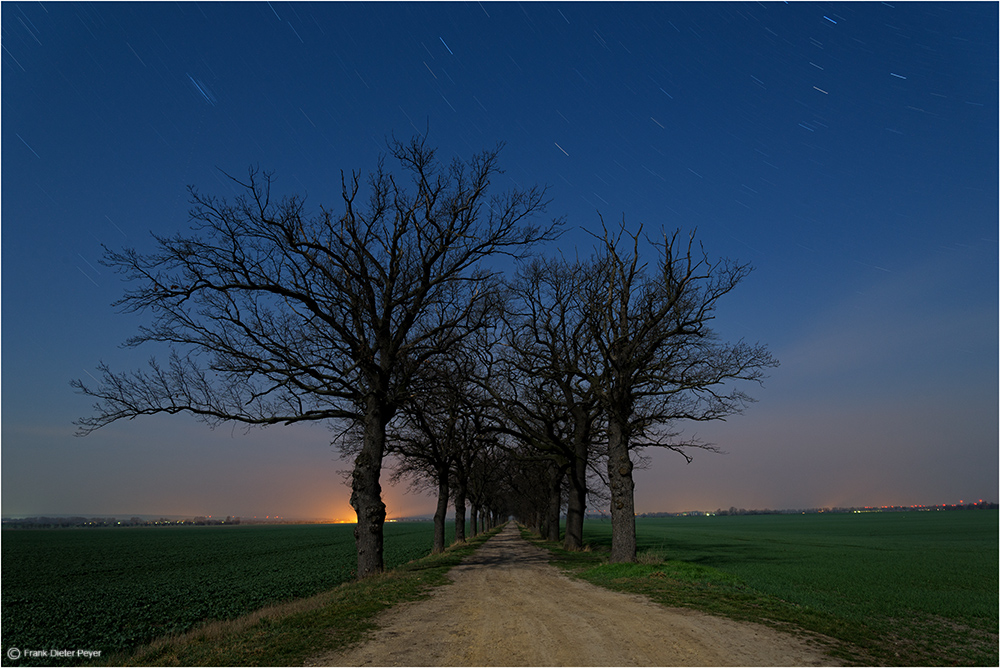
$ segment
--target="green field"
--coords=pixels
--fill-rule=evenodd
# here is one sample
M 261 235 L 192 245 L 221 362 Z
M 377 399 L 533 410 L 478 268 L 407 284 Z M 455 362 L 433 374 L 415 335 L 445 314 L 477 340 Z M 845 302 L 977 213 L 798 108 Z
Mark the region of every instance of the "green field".
M 997 665 L 998 613 L 998 511 L 978 511 L 653 518 L 637 518 L 638 547 L 641 560 L 651 565 L 623 568 L 608 564 L 595 568 L 588 578 L 605 585 L 656 569 L 674 570 L 666 580 L 702 580 L 707 598 L 696 606 L 752 618 L 754 609 L 766 605 L 749 593 L 766 598 L 775 605 L 761 616 L 805 623 L 813 629 L 856 644 L 882 662 Z M 594 520 L 585 525 L 585 539 L 599 547 L 610 546 L 610 522 Z M 724 598 L 749 602 L 727 607 Z
M 3 665 L 14 665 L 6 656 L 7 649 L 101 650 L 103 656 L 132 649 L 156 637 L 197 627 L 203 621 L 234 618 L 271 604 L 317 594 L 353 578 L 356 559 L 352 525 L 244 525 L 236 526 L 7 530 L 2 533 L 2 625 Z M 427 522 L 385 524 L 385 561 L 388 569 L 430 553 L 434 526 Z M 30 665 L 32 661 L 22 658 L 16 665 Z
M 696 607 L 712 613 L 803 628 L 847 643 L 841 659 L 892 665 L 997 665 L 998 595 L 998 511 L 969 511 L 638 519 L 639 564 L 608 564 L 604 548 L 610 547 L 610 522 L 588 520 L 584 537 L 595 549 L 581 553 L 561 553 L 557 560 L 584 578 L 604 586 L 645 594 L 665 604 Z M 2 617 L 3 665 L 71 665 L 78 660 L 9 661 L 6 649 L 99 649 L 104 657 L 132 649 L 162 635 L 198 627 L 207 620 L 234 618 L 273 603 L 310 596 L 352 579 L 355 560 L 352 524 L 263 526 L 5 530 L 2 536 Z M 386 565 L 390 568 L 430 553 L 431 523 L 386 524 Z

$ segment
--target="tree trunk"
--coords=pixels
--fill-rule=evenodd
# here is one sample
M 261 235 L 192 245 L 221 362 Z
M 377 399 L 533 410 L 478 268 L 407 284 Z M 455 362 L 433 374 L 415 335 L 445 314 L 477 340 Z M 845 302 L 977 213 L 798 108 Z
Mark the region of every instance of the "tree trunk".
M 583 528 L 583 521 L 586 508 L 586 488 L 580 489 L 575 484 L 571 484 L 568 490 L 566 529 L 564 539 L 564 549 L 571 551 L 581 550 L 583 546 L 582 534 Z
M 575 416 L 576 426 L 574 436 L 574 456 L 569 469 L 569 482 L 567 508 L 566 530 L 564 544 L 566 550 L 581 550 L 583 546 L 582 532 L 586 508 L 587 482 L 586 484 L 587 465 L 589 454 L 589 425 L 585 423 L 586 418 L 580 410 Z
M 352 476 L 352 492 L 350 503 L 357 515 L 357 524 L 354 530 L 357 554 L 357 574 L 358 580 L 384 571 L 383 552 L 383 527 L 386 515 L 386 508 L 381 497 L 380 477 L 385 445 L 385 433 L 388 417 L 381 401 L 370 397 L 365 415 L 362 448 L 355 460 Z
M 626 419 L 622 419 L 620 415 L 608 415 L 608 473 L 611 495 L 612 545 L 610 563 L 631 562 L 636 561 L 636 538 L 635 527 L 633 465 L 629 455 L 629 440 Z
M 586 480 L 586 461 L 576 457 L 570 472 L 569 481 L 567 508 L 566 531 L 564 541 L 565 550 L 581 550 L 583 546 L 582 536 L 584 519 L 586 510 L 586 497 L 587 493 Z
M 441 553 L 445 548 L 445 524 L 446 516 L 449 500 L 449 471 L 447 467 L 438 468 L 437 474 L 438 480 L 438 494 L 436 510 L 434 516 L 434 533 L 432 553 Z
M 560 519 L 562 499 L 562 482 L 565 475 L 565 468 L 550 460 L 548 476 L 548 501 L 543 522 L 545 540 L 558 542 L 560 537 Z
M 478 534 L 478 508 L 474 502 L 470 507 L 470 521 L 471 537 L 476 537 Z
M 455 512 L 455 542 L 465 542 L 466 538 L 465 532 L 466 524 L 466 498 L 464 485 L 459 480 L 456 484 L 456 489 L 454 502 Z

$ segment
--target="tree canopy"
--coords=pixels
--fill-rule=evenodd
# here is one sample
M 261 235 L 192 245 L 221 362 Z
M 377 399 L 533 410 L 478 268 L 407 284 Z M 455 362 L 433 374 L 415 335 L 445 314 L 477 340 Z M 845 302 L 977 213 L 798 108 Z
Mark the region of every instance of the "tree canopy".
M 493 190 L 501 147 L 443 165 L 423 137 L 392 142 L 371 174 L 341 173 L 341 205 L 310 212 L 300 197 L 272 197 L 272 175 L 251 168 L 232 202 L 190 189 L 192 226 L 188 233 L 155 237 L 155 252 L 107 249 L 104 261 L 129 283 L 118 309 L 151 317 L 125 345 L 162 344 L 171 349 L 166 364 L 151 358 L 146 369 L 119 372 L 102 363 L 97 386 L 73 380 L 75 389 L 97 399 L 93 414 L 77 421 L 81 436 L 119 420 L 160 413 L 190 413 L 212 425 L 229 422 L 258 426 L 325 420 L 352 434 L 351 503 L 357 514 L 358 576 L 382 571 L 382 528 L 386 514 L 380 479 L 387 454 L 394 457 L 398 471 L 431 481 L 438 491 L 441 529 L 434 548 L 442 549 L 444 512 L 453 501 L 463 526 L 467 502 L 471 504 L 474 533 L 480 520 L 515 512 L 558 539 L 561 508 L 567 509 L 566 547 L 579 550 L 588 497 L 599 498 L 607 485 L 614 529 L 613 561 L 635 559 L 633 453 L 652 445 L 682 452 L 711 445 L 678 439 L 678 422 L 722 419 L 742 411 L 751 399 L 735 381 L 761 382 L 764 370 L 777 364 L 763 344 L 721 343 L 709 326 L 719 301 L 743 282 L 751 266 L 726 259 L 712 261 L 690 235 L 685 245 L 679 231 L 650 244 L 653 260 L 640 259 L 641 232 L 603 225 L 593 254 L 585 259 L 541 258 L 523 264 L 539 245 L 559 237 L 563 221 L 535 222 L 546 206 L 544 188 Z M 503 275 L 490 260 L 500 254 L 517 260 L 513 275 Z

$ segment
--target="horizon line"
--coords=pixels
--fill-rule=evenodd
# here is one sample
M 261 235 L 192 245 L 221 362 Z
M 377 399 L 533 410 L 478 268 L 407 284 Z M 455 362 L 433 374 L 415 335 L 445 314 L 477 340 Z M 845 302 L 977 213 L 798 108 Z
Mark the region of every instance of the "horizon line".
M 1 514 L 0 520 L 11 520 L 47 517 L 58 518 L 79 517 L 87 519 L 102 518 L 122 519 L 136 517 L 142 519 L 169 519 L 182 520 L 198 518 L 210 519 L 227 517 L 242 520 L 324 523 L 337 524 L 356 523 L 356 518 L 342 518 L 270 515 L 261 516 L 233 515 L 134 513 L 97 513 L 93 514 L 75 512 L 71 513 L 33 513 Z M 866 509 L 878 510 L 887 509 L 909 509 L 954 507 L 976 505 L 997 505 L 998 502 L 979 500 L 967 502 L 961 499 L 956 503 L 885 505 L 818 506 L 792 508 L 737 508 L 733 506 L 711 510 L 692 509 L 680 511 L 668 511 L 664 510 L 636 512 L 635 517 L 646 515 L 680 515 L 697 513 L 707 515 L 734 510 L 741 513 L 765 513 L 785 514 L 794 512 Z M 433 513 L 395 517 L 386 517 L 386 522 L 400 521 L 433 520 Z M 609 512 L 602 510 L 588 512 L 585 517 L 602 516 L 610 516 Z M 454 518 L 453 510 L 445 517 Z

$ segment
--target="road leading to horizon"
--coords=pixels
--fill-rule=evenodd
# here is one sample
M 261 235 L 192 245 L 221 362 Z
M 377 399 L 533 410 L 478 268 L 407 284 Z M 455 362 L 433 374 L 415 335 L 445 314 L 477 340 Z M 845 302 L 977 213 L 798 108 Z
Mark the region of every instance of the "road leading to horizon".
M 733 665 L 804 666 L 835 665 L 832 659 L 803 639 L 756 624 L 742 623 L 685 609 L 665 608 L 643 597 L 614 592 L 566 576 L 548 563 L 548 553 L 522 539 L 514 522 L 510 524 L 449 573 L 452 585 L 437 588 L 429 599 L 403 604 L 388 611 L 379 619 L 379 628 L 366 642 L 342 652 L 313 657 L 306 665 L 455 666 L 518 666 Z

